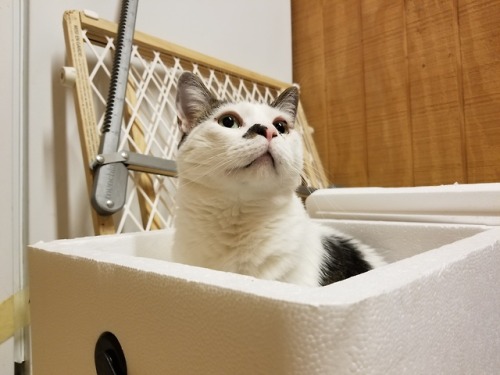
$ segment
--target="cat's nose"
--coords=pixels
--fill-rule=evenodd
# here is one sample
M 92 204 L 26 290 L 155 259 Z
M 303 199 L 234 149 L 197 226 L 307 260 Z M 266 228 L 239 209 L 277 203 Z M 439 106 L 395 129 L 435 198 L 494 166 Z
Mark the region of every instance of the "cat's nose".
M 253 126 L 249 128 L 247 132 L 245 133 L 244 137 L 247 138 L 257 134 L 263 136 L 270 142 L 273 138 L 278 136 L 278 132 L 274 126 L 270 128 L 260 124 L 254 124 Z

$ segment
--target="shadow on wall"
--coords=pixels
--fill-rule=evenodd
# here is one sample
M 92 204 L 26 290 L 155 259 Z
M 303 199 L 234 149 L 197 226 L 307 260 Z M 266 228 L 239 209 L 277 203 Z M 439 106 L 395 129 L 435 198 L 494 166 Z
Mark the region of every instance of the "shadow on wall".
M 60 67 L 62 66 L 60 56 L 55 56 L 52 61 L 52 78 L 51 82 L 52 100 L 53 126 L 53 150 L 54 176 L 56 181 L 55 186 L 56 213 L 57 215 L 57 234 L 58 238 L 68 238 L 69 215 L 68 208 L 69 203 L 68 190 L 67 160 L 68 158 L 66 146 L 66 137 L 67 133 L 66 124 L 66 97 L 65 89 L 60 82 Z
M 54 190 L 56 205 L 57 238 L 70 238 L 86 236 L 93 234 L 91 222 L 90 205 L 81 161 L 82 157 L 79 136 L 76 123 L 76 114 L 74 109 L 71 89 L 63 86 L 60 79 L 60 71 L 64 65 L 64 57 L 55 55 L 52 61 L 51 82 L 53 125 L 53 138 L 50 146 L 52 149 L 46 151 L 53 154 L 53 166 L 55 182 Z

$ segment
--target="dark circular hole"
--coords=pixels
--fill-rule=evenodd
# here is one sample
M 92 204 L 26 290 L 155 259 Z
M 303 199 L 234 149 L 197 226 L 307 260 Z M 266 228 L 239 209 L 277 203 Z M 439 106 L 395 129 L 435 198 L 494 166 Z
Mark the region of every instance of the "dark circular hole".
M 96 343 L 94 356 L 97 375 L 127 375 L 127 367 L 124 353 L 119 341 L 113 333 L 109 332 L 105 332 L 101 334 Z

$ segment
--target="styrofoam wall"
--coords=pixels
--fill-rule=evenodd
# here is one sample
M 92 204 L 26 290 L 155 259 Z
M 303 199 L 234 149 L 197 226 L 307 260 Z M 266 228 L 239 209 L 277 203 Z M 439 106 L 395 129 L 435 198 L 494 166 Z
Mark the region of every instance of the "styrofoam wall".
M 500 265 L 500 228 L 476 223 L 498 221 L 499 213 L 486 205 L 462 204 L 466 196 L 470 204 L 487 195 L 494 206 L 500 198 L 500 185 L 398 189 L 357 189 L 316 191 L 305 204 L 316 221 L 336 228 L 378 249 L 388 261 L 388 265 L 322 288 L 309 288 L 168 262 L 173 230 L 76 239 L 34 244 L 30 250 L 31 302 L 34 365 L 38 375 L 48 374 L 57 369 L 54 364 L 61 355 L 75 364 L 75 375 L 90 373 L 95 363 L 85 353 L 92 352 L 97 339 L 103 331 L 111 331 L 120 339 L 131 373 L 165 374 L 312 374 L 494 374 L 500 367 L 500 331 L 498 327 L 500 296 L 497 291 Z M 365 201 L 366 211 L 384 216 L 391 215 L 399 221 L 339 220 L 330 218 L 339 211 L 353 214 L 358 204 L 356 197 Z M 421 222 L 422 218 L 431 218 L 436 198 L 440 205 L 436 222 Z M 459 215 L 474 219 L 475 224 L 453 223 Z M 392 194 L 399 207 L 378 203 L 381 196 L 390 204 Z M 400 218 L 412 216 L 418 222 L 402 222 Z M 74 347 L 64 344 L 69 336 Z M 452 223 L 441 222 L 447 214 Z M 452 197 L 443 195 L 448 189 Z
M 498 328 L 499 297 L 497 293 L 500 243 L 500 229 L 454 224 L 365 223 L 325 221 L 359 237 L 379 239 L 389 230 L 394 234 L 387 253 L 398 253 L 407 235 L 413 240 L 406 258 L 369 272 L 322 288 L 310 288 L 156 260 L 144 256 L 167 257 L 171 231 L 87 238 L 35 244 L 30 251 L 31 276 L 35 282 L 31 290 L 33 356 L 35 375 L 43 375 L 64 370 L 67 363 L 72 363 L 74 375 L 92 373 L 94 364 L 91 354 L 98 335 L 107 330 L 117 335 L 123 347 L 130 373 L 166 374 L 309 374 L 493 374 L 500 366 L 500 332 Z M 436 240 L 436 248 L 429 250 L 419 242 L 424 237 Z M 62 355 L 68 362 L 57 361 Z

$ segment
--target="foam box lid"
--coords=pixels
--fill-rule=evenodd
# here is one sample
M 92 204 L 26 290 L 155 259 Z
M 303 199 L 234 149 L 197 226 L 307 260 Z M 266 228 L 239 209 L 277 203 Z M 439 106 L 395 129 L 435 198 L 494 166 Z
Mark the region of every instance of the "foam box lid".
M 318 190 L 307 199 L 307 209 L 310 217 L 364 220 L 379 220 L 392 221 L 479 224 L 494 226 L 500 226 L 500 183 L 489 183 L 485 184 L 448 185 L 400 188 L 343 188 Z

